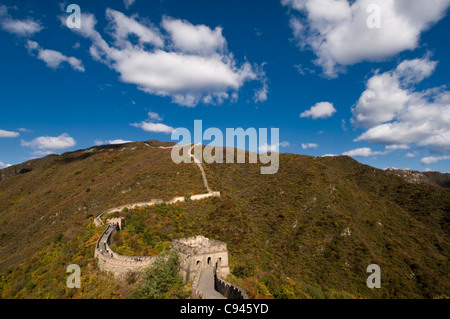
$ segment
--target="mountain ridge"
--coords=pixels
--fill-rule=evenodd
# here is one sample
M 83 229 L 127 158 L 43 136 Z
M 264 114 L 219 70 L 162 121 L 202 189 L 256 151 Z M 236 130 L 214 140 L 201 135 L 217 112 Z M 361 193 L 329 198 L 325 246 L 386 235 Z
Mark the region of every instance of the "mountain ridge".
M 128 227 L 115 241 L 120 249 L 154 254 L 161 253 L 169 240 L 201 234 L 228 243 L 233 283 L 244 288 L 251 298 L 324 298 L 350 297 L 367 298 L 442 298 L 450 295 L 448 271 L 450 191 L 444 188 L 423 184 L 412 184 L 388 172 L 361 164 L 349 157 L 323 158 L 281 153 L 279 173 L 271 175 L 260 175 L 259 164 L 203 164 L 210 188 L 221 192 L 222 198 L 208 199 L 201 203 L 189 202 L 176 204 L 172 207 L 160 206 L 124 211 Z M 107 145 L 45 158 L 29 172 L 11 176 L 0 182 L 0 289 L 2 298 L 126 298 L 133 284 L 119 283 L 98 271 L 93 260 L 92 248 L 100 234 L 93 224 L 95 216 L 106 209 L 151 198 L 170 200 L 174 197 L 202 193 L 204 189 L 202 177 L 194 163 L 177 165 L 171 161 L 169 149 L 160 148 L 158 143 L 135 142 L 116 146 Z M 78 263 L 86 276 L 81 290 L 77 292 L 65 288 L 65 265 Z M 366 287 L 366 267 L 373 263 L 381 265 L 383 289 L 371 290 Z

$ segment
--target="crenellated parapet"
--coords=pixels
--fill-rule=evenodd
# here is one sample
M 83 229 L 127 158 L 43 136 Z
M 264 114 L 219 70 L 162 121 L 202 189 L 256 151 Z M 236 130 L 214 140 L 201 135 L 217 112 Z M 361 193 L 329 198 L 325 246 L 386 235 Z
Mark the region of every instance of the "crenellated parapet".
M 156 256 L 124 256 L 112 251 L 110 247 L 110 240 L 112 236 L 118 229 L 120 220 L 118 219 L 110 219 L 108 226 L 97 241 L 94 256 L 98 261 L 99 268 L 103 271 L 113 273 L 116 278 L 120 279 L 124 279 L 129 272 L 141 272 L 148 268 L 156 259 Z
M 226 243 L 216 240 L 207 238 L 203 236 L 197 236 L 175 240 L 174 240 L 171 247 L 179 252 L 180 264 L 180 273 L 186 283 L 191 279 L 195 281 L 200 275 L 203 270 L 208 266 L 217 267 L 222 274 L 225 275 L 229 274 L 228 256 L 228 252 Z
M 220 277 L 217 272 L 216 272 L 214 280 L 214 288 L 219 292 L 225 297 L 228 299 L 248 299 L 248 297 L 246 293 L 243 289 L 228 282 L 221 278 Z

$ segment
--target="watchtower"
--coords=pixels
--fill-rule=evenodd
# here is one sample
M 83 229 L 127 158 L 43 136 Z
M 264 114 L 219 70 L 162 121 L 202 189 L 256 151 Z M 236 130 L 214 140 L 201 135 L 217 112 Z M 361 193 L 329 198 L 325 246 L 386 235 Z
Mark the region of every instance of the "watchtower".
M 208 267 L 212 267 L 216 268 L 220 276 L 225 276 L 229 274 L 228 253 L 226 243 L 220 241 L 207 238 L 203 236 L 194 236 L 196 237 L 185 238 L 172 241 L 172 249 L 173 249 L 179 252 L 180 262 L 180 273 L 184 281 L 188 282 L 190 279 L 198 277 L 202 270 Z

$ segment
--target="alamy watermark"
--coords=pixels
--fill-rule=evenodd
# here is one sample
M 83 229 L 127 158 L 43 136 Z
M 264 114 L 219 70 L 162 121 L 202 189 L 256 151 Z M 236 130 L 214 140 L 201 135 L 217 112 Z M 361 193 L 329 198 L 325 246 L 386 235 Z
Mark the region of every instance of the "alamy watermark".
M 75 264 L 72 264 L 67 267 L 66 272 L 71 273 L 67 279 L 66 282 L 66 286 L 69 288 L 81 288 L 81 270 L 79 265 Z
M 66 21 L 66 24 L 68 28 L 81 28 L 81 9 L 79 5 L 75 4 L 69 4 L 66 10 L 67 13 L 71 13 L 68 17 Z
M 172 150 L 171 156 L 174 163 L 192 163 L 192 161 L 199 163 L 224 163 L 224 154 L 223 150 L 225 144 L 225 163 L 235 163 L 235 155 L 234 148 L 236 144 L 237 151 L 236 163 L 246 163 L 246 146 L 248 146 L 249 154 L 248 152 L 249 163 L 258 163 L 258 158 L 260 163 L 269 165 L 260 168 L 260 174 L 276 174 L 279 168 L 279 155 L 278 151 L 279 143 L 279 128 L 270 128 L 270 143 L 268 143 L 268 128 L 248 128 L 245 130 L 242 128 L 226 128 L 224 144 L 224 135 L 220 129 L 214 127 L 206 129 L 203 133 L 202 120 L 194 120 L 194 132 L 193 139 L 190 131 L 185 128 L 176 128 L 172 133 L 171 139 L 175 141 L 180 140 Z M 204 141 L 211 141 L 204 149 L 202 146 Z
M 370 289 L 377 288 L 381 288 L 381 269 L 379 265 L 375 264 L 372 264 L 367 267 L 366 272 L 368 273 L 372 273 L 367 279 L 366 283 L 368 288 Z
M 381 27 L 381 9 L 380 5 L 372 3 L 373 4 L 368 5 L 366 11 L 366 12 L 370 14 L 366 20 L 366 24 L 369 29 L 380 29 Z

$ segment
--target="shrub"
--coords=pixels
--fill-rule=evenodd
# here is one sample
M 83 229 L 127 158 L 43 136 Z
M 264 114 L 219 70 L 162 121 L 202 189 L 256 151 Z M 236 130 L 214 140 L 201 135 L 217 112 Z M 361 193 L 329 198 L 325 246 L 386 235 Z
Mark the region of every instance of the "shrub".
M 53 242 L 56 243 L 60 242 L 62 239 L 64 235 L 63 233 L 58 233 L 58 235 L 57 233 L 53 239 Z
M 179 275 L 178 266 L 179 268 L 179 257 L 177 252 L 172 251 L 167 255 L 162 255 L 158 257 L 143 275 L 143 284 L 134 290 L 131 294 L 131 298 L 148 299 L 163 299 L 168 298 L 177 299 L 188 298 L 190 294 L 189 289 L 185 288 L 182 279 Z
M 248 264 L 240 265 L 236 266 L 233 270 L 232 273 L 236 276 L 242 278 L 246 278 L 251 277 L 255 275 L 257 271 L 257 268 L 255 264 L 253 263 L 246 263 Z

